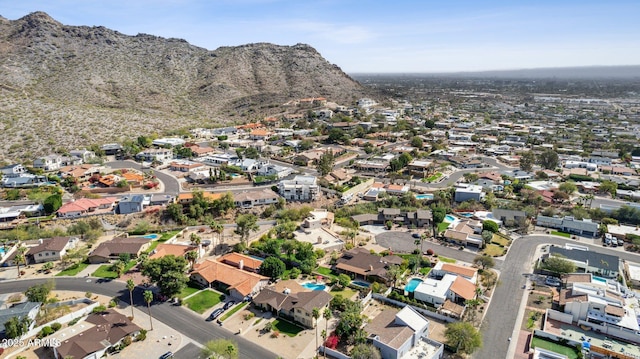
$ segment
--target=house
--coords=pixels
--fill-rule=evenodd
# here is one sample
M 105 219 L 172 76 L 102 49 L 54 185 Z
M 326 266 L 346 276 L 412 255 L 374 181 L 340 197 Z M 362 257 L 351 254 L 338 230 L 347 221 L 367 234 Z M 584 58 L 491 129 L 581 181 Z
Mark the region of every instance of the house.
M 275 176 L 277 180 L 285 177 L 293 173 L 293 168 L 278 165 L 267 162 L 260 162 L 256 169 L 255 175 L 260 176 Z
M 106 214 L 114 210 L 113 209 L 116 199 L 115 197 L 103 197 L 101 198 L 91 199 L 87 198 L 83 198 L 63 204 L 56 213 L 58 217 L 65 218 L 72 218 L 100 213 Z
M 252 140 L 265 140 L 272 136 L 273 136 L 274 133 L 265 129 L 259 128 L 251 130 L 249 137 Z
M 17 177 L 21 175 L 22 174 L 26 174 L 27 172 L 26 168 L 21 164 L 12 164 L 0 168 L 0 174 L 3 176 L 0 176 L 4 178 L 13 177 Z
M 186 253 L 198 249 L 198 247 L 189 245 L 177 244 L 161 243 L 149 254 L 149 259 L 155 259 L 163 257 L 169 255 L 173 255 L 177 257 L 184 257 Z
M 483 241 L 481 236 L 476 234 L 481 231 L 482 226 L 479 222 L 470 220 L 463 220 L 452 225 L 444 232 L 443 237 L 450 242 L 452 242 L 462 246 L 470 246 L 478 248 L 482 246 Z
M 76 150 L 72 150 L 69 152 L 70 156 L 76 157 L 81 159 L 83 163 L 85 163 L 95 158 L 96 157 L 95 152 L 84 149 L 81 150 L 77 149 Z
M 563 248 L 564 247 L 551 246 L 548 253 L 541 258 L 543 262 L 550 256 L 560 256 L 564 259 L 569 261 L 575 264 L 576 268 L 579 272 L 590 273 L 600 276 L 610 278 L 616 278 L 620 273 L 620 264 L 619 257 L 612 255 L 587 250 Z
M 429 210 L 425 210 L 419 209 L 414 212 L 408 212 L 405 214 L 405 218 L 404 222 L 409 226 L 414 226 L 419 228 L 426 227 L 430 227 L 432 219 L 432 212 Z
M 386 172 L 390 166 L 390 162 L 386 161 L 381 161 L 361 160 L 357 160 L 354 164 L 355 168 L 360 171 L 366 172 L 379 173 Z
M 455 190 L 454 200 L 457 202 L 462 202 L 472 200 L 479 202 L 484 198 L 485 194 L 481 186 L 471 185 L 466 186 L 458 187 Z
M 40 239 L 40 244 L 34 247 L 31 247 L 26 253 L 26 257 L 29 263 L 40 263 L 59 260 L 66 254 L 67 250 L 75 248 L 75 247 L 78 242 L 78 238 L 74 237 L 52 237 L 54 238 Z
M 100 148 L 107 156 L 120 154 L 122 152 L 123 148 L 120 144 L 114 143 L 110 144 L 105 144 L 100 147 Z
M 477 284 L 478 278 L 478 269 L 469 266 L 465 266 L 456 264 L 439 261 L 432 269 L 433 272 L 432 276 L 441 276 L 445 274 L 451 274 L 456 275 L 462 277 L 467 280 L 474 284 Z
M 63 166 L 62 163 L 63 161 L 62 156 L 54 154 L 42 157 L 40 157 L 34 160 L 33 165 L 34 168 L 41 169 L 47 172 L 59 170 Z
M 127 196 L 122 198 L 118 204 L 116 212 L 119 214 L 126 214 L 142 212 L 145 206 L 149 206 L 149 199 L 144 195 L 133 195 Z
M 66 166 L 61 168 L 59 172 L 60 177 L 64 178 L 67 177 L 72 177 L 81 182 L 87 181 L 89 178 L 95 174 L 100 174 L 100 167 L 90 164 L 83 164 L 78 166 Z
M 414 291 L 414 298 L 425 303 L 431 304 L 437 308 L 441 308 L 447 300 L 457 304 L 463 304 L 468 300 L 473 300 L 476 296 L 476 285 L 461 276 L 447 273 L 443 275 L 430 275 L 430 276 L 418 284 Z
M 189 172 L 196 171 L 203 168 L 204 166 L 203 164 L 186 160 L 182 160 L 178 161 L 172 161 L 169 166 L 170 171 L 183 172 Z
M 88 255 L 87 259 L 91 264 L 106 263 L 113 259 L 118 259 L 120 254 L 129 254 L 131 258 L 136 258 L 150 246 L 150 239 L 142 237 L 116 237 L 109 241 L 101 243 Z
M 174 197 L 170 195 L 160 194 L 152 194 L 149 200 L 149 205 L 152 206 L 163 206 L 173 202 L 174 198 Z
M 142 151 L 135 155 L 136 159 L 144 161 L 151 162 L 155 161 L 164 162 L 173 159 L 174 154 L 172 149 L 168 148 L 150 148 Z
M 563 232 L 589 237 L 596 237 L 598 233 L 598 224 L 586 219 L 581 220 L 577 220 L 573 217 L 569 216 L 565 216 L 564 218 L 542 216 L 544 215 L 538 215 L 535 223 L 539 226 L 556 229 Z
M 37 302 L 23 302 L 15 304 L 5 309 L 0 309 L 0 337 L 4 337 L 5 333 L 5 323 L 12 318 L 18 317 L 20 319 L 27 317 L 31 320 L 29 325 L 28 330 L 34 329 L 36 322 L 36 317 L 41 307 L 41 303 Z
M 331 228 L 334 221 L 334 213 L 329 211 L 325 209 L 315 209 L 309 213 L 308 217 L 304 219 L 303 224 L 302 222 L 301 227 L 309 229 L 327 228 Z
M 218 154 L 210 155 L 203 158 L 202 161 L 203 162 L 207 164 L 214 165 L 226 165 L 233 161 L 237 160 L 238 158 L 239 157 L 235 154 L 229 153 L 220 153 Z
M 306 201 L 310 202 L 316 200 L 320 194 L 320 189 L 315 176 L 309 176 L 297 175 L 291 180 L 283 180 L 278 183 L 278 193 L 288 201 Z
M 256 206 L 261 206 L 278 203 L 278 199 L 280 198 L 277 193 L 274 192 L 270 189 L 266 190 L 260 190 L 246 191 L 239 193 L 234 193 L 234 202 L 236 207 L 243 208 L 252 208 Z
M 316 322 L 312 315 L 314 309 L 318 309 L 321 314 L 326 307 L 327 309 L 330 302 L 333 297 L 327 292 L 322 290 L 307 291 L 303 291 L 292 293 L 286 289 L 281 292 L 269 287 L 264 289 L 253 298 L 253 303 L 264 310 L 273 312 L 276 316 L 291 320 L 308 328 L 315 328 Z
M 21 218 L 32 216 L 42 215 L 44 212 L 44 208 L 42 204 L 25 204 L 27 205 L 22 205 L 6 207 L 0 207 L 0 223 L 7 223 L 16 221 Z
M 339 168 L 341 169 L 336 169 L 332 171 L 324 177 L 325 180 L 331 183 L 341 185 L 351 180 L 352 176 L 343 169 Z
M 499 209 L 497 208 L 492 210 L 493 218 L 500 221 L 506 225 L 504 226 L 510 227 L 526 221 L 527 217 L 526 212 L 522 211 L 511 210 L 505 209 Z
M 175 147 L 185 145 L 186 141 L 180 138 L 160 138 L 152 141 L 152 145 L 154 146 L 163 147 Z
M 382 257 L 372 254 L 367 249 L 357 247 L 345 252 L 336 262 L 335 269 L 340 272 L 348 275 L 354 279 L 360 279 L 376 281 L 386 283 L 388 280 L 386 271 L 390 265 L 400 265 L 403 258 L 393 255 Z
M 100 358 L 107 355 L 109 349 L 116 347 L 127 337 L 133 340 L 142 328 L 131 322 L 128 317 L 110 309 L 104 312 L 90 314 L 84 321 L 82 327 L 92 325 L 87 329 L 67 339 L 63 339 L 59 346 L 53 346 L 54 358 Z
M 258 273 L 263 260 L 255 258 L 235 252 L 231 252 L 219 258 L 218 261 L 237 268 L 241 270 L 250 271 L 248 272 Z
M 414 175 L 418 175 L 422 177 L 426 177 L 432 173 L 436 169 L 432 161 L 418 160 L 414 159 L 407 165 L 407 169 L 410 173 Z
M 46 176 L 40 176 L 28 174 L 21 174 L 17 176 L 4 177 L 0 180 L 2 184 L 2 187 L 9 188 L 25 188 L 38 187 L 42 186 L 49 185 L 49 182 Z
M 421 358 L 430 359 L 437 359 L 442 357 L 443 351 L 443 345 L 439 343 L 431 341 L 425 341 L 428 335 L 429 327 L 429 321 L 422 315 L 410 306 L 405 306 L 401 310 L 393 309 L 384 309 L 377 316 L 373 318 L 365 325 L 364 330 L 367 334 L 367 338 L 374 346 L 380 350 L 381 357 L 384 359 Z M 431 344 L 432 348 L 427 349 L 427 343 Z M 412 356 L 412 352 L 416 352 L 416 356 Z
M 254 296 L 268 284 L 269 278 L 258 274 L 240 269 L 233 266 L 216 261 L 208 257 L 202 262 L 195 265 L 193 270 L 190 275 L 191 280 L 205 287 L 218 287 L 228 291 L 229 295 L 237 300 L 243 300 L 249 296 Z
M 194 196 L 194 192 L 187 192 L 185 193 L 180 193 L 176 199 L 176 203 L 180 204 L 186 207 L 186 206 L 190 205 L 193 201 Z M 211 202 L 222 198 L 223 194 L 224 193 L 201 192 L 204 199 Z
M 391 195 L 400 196 L 401 196 L 408 193 L 410 189 L 411 188 L 407 185 L 406 185 L 387 184 L 384 188 L 387 193 Z
M 194 157 L 199 158 L 201 158 L 214 153 L 215 151 L 212 147 L 204 145 L 202 145 L 191 143 L 187 143 L 184 147 L 188 147 L 191 151 Z

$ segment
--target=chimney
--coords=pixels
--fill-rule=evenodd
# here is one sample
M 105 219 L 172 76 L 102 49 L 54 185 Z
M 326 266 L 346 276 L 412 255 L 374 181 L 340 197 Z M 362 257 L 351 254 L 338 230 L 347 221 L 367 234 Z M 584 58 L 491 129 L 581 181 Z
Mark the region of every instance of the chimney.
M 372 265 L 369 266 L 369 271 L 373 271 L 373 269 L 374 269 Z
M 238 266 L 240 270 L 242 270 L 244 266 L 244 261 L 241 259 L 239 262 L 239 266 Z

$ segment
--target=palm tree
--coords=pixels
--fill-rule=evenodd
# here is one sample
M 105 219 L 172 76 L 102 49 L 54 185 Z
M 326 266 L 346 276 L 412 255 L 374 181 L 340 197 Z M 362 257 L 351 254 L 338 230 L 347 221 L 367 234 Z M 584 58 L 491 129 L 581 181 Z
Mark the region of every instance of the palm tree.
M 118 260 L 113 266 L 113 270 L 117 273 L 118 279 L 123 274 L 126 268 L 126 263 L 120 260 Z
M 130 294 L 130 304 L 132 316 L 131 315 L 132 319 L 134 318 L 133 299 L 132 293 L 135 287 L 135 284 L 133 280 L 132 279 L 128 279 L 126 283 L 127 289 L 129 290 Z
M 331 311 L 328 307 L 326 307 L 323 312 L 323 315 L 325 319 L 325 328 L 324 332 L 325 334 L 323 339 L 326 340 L 326 338 L 328 335 L 328 324 L 329 320 L 332 316 L 332 312 Z M 324 357 L 326 358 L 326 350 L 323 350 Z M 324 342 L 323 340 L 323 344 L 324 346 Z
M 150 303 L 152 302 L 153 298 L 153 292 L 149 290 L 145 290 L 143 294 L 144 299 L 147 304 L 151 330 L 153 330 L 152 317 L 150 309 Z
M 185 254 L 185 257 L 189 262 L 191 266 L 192 271 L 194 266 L 194 265 L 199 256 L 197 252 L 195 251 L 190 251 Z
M 319 319 L 320 315 L 320 311 L 319 309 L 314 307 L 312 310 L 312 316 L 315 322 L 314 324 L 315 328 L 315 336 L 316 344 L 315 349 L 316 355 L 315 355 L 317 358 L 318 344 L 318 325 L 317 320 Z
M 27 250 L 27 248 L 25 247 L 20 243 L 16 249 L 16 254 L 14 260 L 16 264 L 18 273 L 18 277 L 21 277 L 20 268 L 20 264 L 26 264 L 26 259 L 25 254 Z

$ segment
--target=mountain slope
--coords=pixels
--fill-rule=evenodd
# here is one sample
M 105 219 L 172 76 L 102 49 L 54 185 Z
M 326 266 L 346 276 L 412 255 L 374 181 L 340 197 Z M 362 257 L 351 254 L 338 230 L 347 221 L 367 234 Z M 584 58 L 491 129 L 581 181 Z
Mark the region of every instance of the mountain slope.
M 281 46 L 263 43 L 221 48 L 211 51 L 191 45 L 184 40 L 163 38 L 144 34 L 130 36 L 102 27 L 68 26 L 61 24 L 42 12 L 35 12 L 13 22 L 0 17 L 0 109 L 7 114 L 0 119 L 0 128 L 9 140 L 0 145 L 0 152 L 13 159 L 21 155 L 32 156 L 56 149 L 68 149 L 88 144 L 183 127 L 254 120 L 270 112 L 277 112 L 280 104 L 294 98 L 324 96 L 333 101 L 350 103 L 365 92 L 363 88 L 336 66 L 329 63 L 309 45 Z

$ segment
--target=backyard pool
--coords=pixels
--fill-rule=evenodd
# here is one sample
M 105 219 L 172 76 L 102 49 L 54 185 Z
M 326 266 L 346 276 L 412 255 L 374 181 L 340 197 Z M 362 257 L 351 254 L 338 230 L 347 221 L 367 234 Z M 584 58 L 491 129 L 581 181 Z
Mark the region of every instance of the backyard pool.
M 4 248 L 2 247 L 0 247 L 0 258 L 2 258 L 5 254 L 6 253 Z
M 368 288 L 370 285 L 370 283 L 363 281 L 355 280 L 357 281 L 352 281 L 351 284 L 361 287 Z
M 412 278 L 407 284 L 405 287 L 405 291 L 410 293 L 414 292 L 416 288 L 419 284 L 423 282 L 421 279 L 417 278 Z
M 607 283 L 607 280 L 604 278 L 596 276 L 592 276 L 592 279 L 599 282 Z
M 259 257 L 260 256 L 251 255 L 247 255 L 250 257 L 257 260 L 264 261 L 265 258 Z
M 421 200 L 430 200 L 434 199 L 434 195 L 432 194 L 416 194 L 415 197 L 416 199 Z
M 322 284 L 319 284 L 311 282 L 308 282 L 303 284 L 302 283 L 302 287 L 315 291 L 322 291 L 326 289 L 326 285 Z
M 154 240 L 160 237 L 160 235 L 156 234 L 148 234 L 141 237 L 143 238 L 150 239 Z
M 449 222 L 454 222 L 458 219 L 457 218 L 451 215 L 446 215 L 444 221 Z

